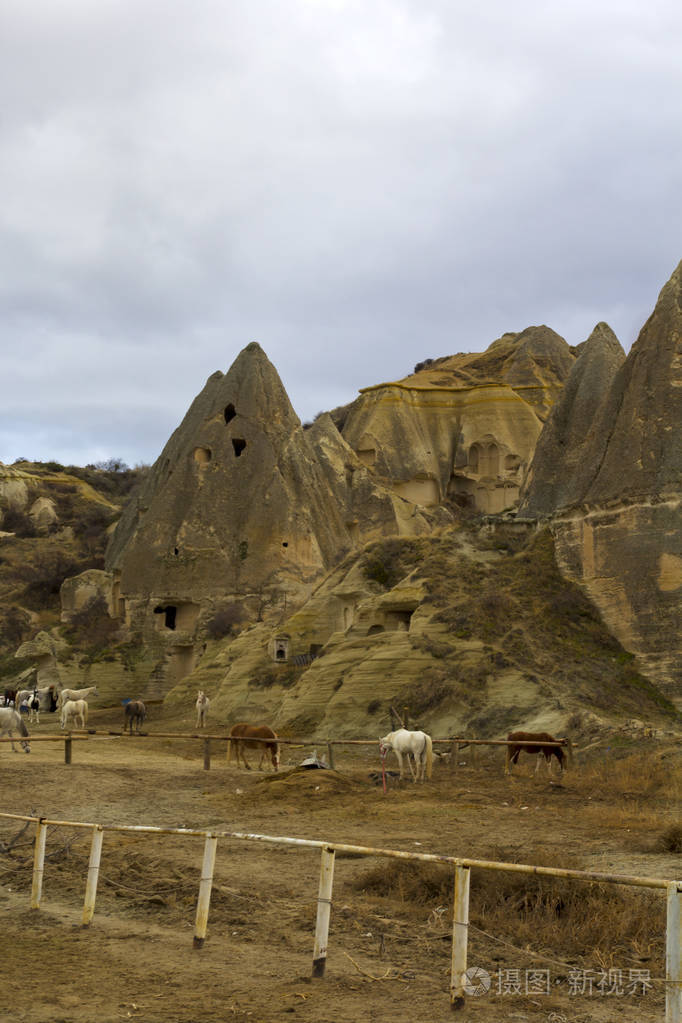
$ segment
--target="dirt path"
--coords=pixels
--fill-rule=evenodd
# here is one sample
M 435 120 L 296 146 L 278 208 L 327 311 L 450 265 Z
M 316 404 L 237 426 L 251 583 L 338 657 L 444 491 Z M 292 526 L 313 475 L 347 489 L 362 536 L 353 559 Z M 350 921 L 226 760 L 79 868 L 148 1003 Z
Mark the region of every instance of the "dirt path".
M 31 835 L 0 855 L 0 902 L 5 930 L 3 964 L 5 993 L 0 1019 L 36 1023 L 104 1023 L 135 1019 L 157 1023 L 207 1023 L 214 1020 L 407 1021 L 453 1018 L 449 1006 L 451 906 L 448 880 L 402 876 L 387 860 L 337 856 L 326 979 L 310 980 L 320 852 L 229 840 L 219 842 L 207 940 L 201 951 L 191 947 L 203 847 L 202 839 L 105 833 L 95 918 L 87 930 L 80 925 L 90 840 L 85 833 L 60 828 L 49 833 L 41 910 L 30 911 Z M 92 739 L 74 744 L 72 765 L 64 765 L 63 744 L 34 743 L 30 757 L 2 748 L 2 811 L 100 823 L 226 829 L 479 858 L 501 858 L 664 877 L 682 876 L 679 854 L 651 852 L 653 841 L 679 814 L 679 768 L 671 787 L 647 791 L 642 765 L 629 776 L 607 761 L 567 775 L 560 784 L 530 776 L 530 760 L 516 779 L 502 776 L 502 755 L 490 754 L 456 769 L 437 763 L 432 782 L 422 786 L 392 784 L 386 796 L 369 775 L 379 767 L 375 752 L 342 752 L 335 772 L 307 771 L 274 779 L 236 769 L 215 751 L 210 772 L 203 771 L 201 743 L 148 738 Z M 560 930 L 555 945 L 541 935 L 502 942 L 471 927 L 468 962 L 491 974 L 491 992 L 470 999 L 460 1018 L 489 1023 L 506 1020 L 552 1023 L 647 1023 L 664 1018 L 661 986 L 638 998 L 625 992 L 571 994 L 568 968 L 619 970 L 624 985 L 635 969 L 662 976 L 659 917 L 653 922 L 654 948 L 613 932 L 610 948 L 589 960 L 567 953 Z M 662 755 L 673 770 L 673 753 L 652 748 L 646 754 L 657 778 Z M 149 730 L 186 730 L 190 722 L 150 720 Z M 20 826 L 0 820 L 0 849 L 16 836 Z M 119 724 L 119 714 L 95 712 L 94 727 Z M 293 749 L 283 759 L 299 762 L 304 752 Z M 55 732 L 49 718 L 35 733 Z M 645 897 L 641 914 L 658 912 Z

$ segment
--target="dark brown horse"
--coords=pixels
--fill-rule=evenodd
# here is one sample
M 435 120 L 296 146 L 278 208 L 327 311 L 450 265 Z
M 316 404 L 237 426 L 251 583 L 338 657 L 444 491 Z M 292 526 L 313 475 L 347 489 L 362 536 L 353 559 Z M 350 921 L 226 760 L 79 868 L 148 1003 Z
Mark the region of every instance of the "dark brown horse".
M 279 768 L 279 751 L 276 734 L 268 725 L 251 725 L 247 723 L 238 723 L 233 726 L 230 732 L 230 740 L 228 744 L 227 758 L 228 762 L 232 759 L 233 749 L 239 766 L 240 756 L 246 769 L 251 769 L 244 753 L 247 747 L 254 747 L 262 752 L 258 768 L 261 769 L 265 757 L 268 752 L 275 772 Z
M 146 708 L 144 703 L 140 700 L 131 700 L 125 704 L 124 729 L 124 733 L 129 724 L 130 735 L 133 735 L 133 725 L 135 725 L 135 730 L 138 734 L 142 725 L 146 717 Z
M 552 756 L 556 757 L 561 773 L 563 773 L 566 756 L 561 745 L 546 745 L 560 743 L 566 746 L 569 761 L 572 761 L 572 747 L 569 739 L 557 739 L 548 732 L 529 732 L 517 731 L 508 734 L 507 741 L 513 744 L 507 746 L 505 773 L 511 774 L 511 766 L 517 764 L 520 752 L 537 754 L 535 774 L 537 774 L 543 757 L 548 771 L 551 775 L 551 760 Z

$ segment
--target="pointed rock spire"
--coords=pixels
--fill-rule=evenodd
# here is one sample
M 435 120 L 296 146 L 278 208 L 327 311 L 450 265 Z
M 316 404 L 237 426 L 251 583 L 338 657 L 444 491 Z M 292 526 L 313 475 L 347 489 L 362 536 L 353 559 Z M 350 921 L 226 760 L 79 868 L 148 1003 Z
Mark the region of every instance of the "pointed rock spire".
M 608 395 L 615 376 L 625 359 L 625 354 L 613 331 L 606 323 L 600 322 L 582 347 L 580 356 L 574 364 L 560 398 L 552 409 L 538 440 L 533 459 L 520 496 L 519 515 L 538 516 L 549 515 L 560 508 L 580 502 L 598 469 L 607 439 L 601 426 L 600 410 Z
M 661 291 L 656 305 L 613 383 L 603 423 L 607 439 L 604 456 L 586 493 L 586 500 L 591 503 L 643 496 L 663 495 L 672 489 L 679 491 L 682 474 L 682 280 L 682 262 Z

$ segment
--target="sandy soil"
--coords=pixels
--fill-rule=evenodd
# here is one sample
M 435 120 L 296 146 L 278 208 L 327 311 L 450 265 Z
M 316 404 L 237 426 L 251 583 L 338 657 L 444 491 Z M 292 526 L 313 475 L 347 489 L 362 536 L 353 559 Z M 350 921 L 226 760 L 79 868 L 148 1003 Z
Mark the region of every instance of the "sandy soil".
M 90 836 L 70 828 L 49 829 L 41 909 L 31 911 L 32 831 L 19 836 L 20 824 L 0 819 L 0 904 L 4 926 L 1 1019 L 31 1023 L 111 1023 L 122 1020 L 180 1023 L 298 1019 L 302 1023 L 366 1020 L 416 1021 L 456 1018 L 485 1023 L 502 1020 L 557 1023 L 663 1020 L 663 993 L 660 983 L 644 996 L 569 993 L 565 958 L 548 948 L 517 947 L 471 929 L 468 964 L 486 969 L 493 979 L 490 993 L 468 999 L 465 1010 L 453 1016 L 449 1002 L 451 907 L 436 901 L 415 902 L 399 890 L 386 896 L 362 888 L 362 877 L 387 860 L 337 856 L 326 977 L 310 979 L 320 858 L 318 851 L 226 839 L 219 842 L 207 937 L 203 949 L 193 949 L 196 903 L 203 850 L 203 839 L 105 832 L 95 917 L 87 929 L 81 925 Z M 437 762 L 432 781 L 422 786 L 392 782 L 386 795 L 370 774 L 380 767 L 376 750 L 337 751 L 337 770 L 288 772 L 309 750 L 285 748 L 281 778 L 242 770 L 226 762 L 224 744 L 214 743 L 210 772 L 203 770 L 202 743 L 150 737 L 90 738 L 73 744 L 73 763 L 65 765 L 62 743 L 35 743 L 28 757 L 1 745 L 2 811 L 100 823 L 224 829 L 483 858 L 512 852 L 520 862 L 536 862 L 539 848 L 590 869 L 663 877 L 682 876 L 680 856 L 650 852 L 652 834 L 668 825 L 679 811 L 679 790 L 649 801 L 610 792 L 606 766 L 602 785 L 581 783 L 581 766 L 558 783 L 532 776 L 530 758 L 515 779 L 504 778 L 502 751 L 480 754 L 475 765 L 465 753 L 458 768 Z M 663 975 L 660 947 L 637 954 L 615 933 L 613 955 L 590 964 L 594 968 L 648 969 L 653 978 Z M 192 731 L 193 720 L 161 720 L 160 708 L 152 708 L 147 731 Z M 549 969 L 550 993 L 525 993 L 527 969 Z M 89 724 L 97 729 L 121 725 L 119 710 L 94 710 Z M 47 717 L 34 734 L 55 734 L 56 719 Z M 497 989 L 511 984 L 518 969 L 522 993 Z M 597 748 L 591 758 L 608 756 Z

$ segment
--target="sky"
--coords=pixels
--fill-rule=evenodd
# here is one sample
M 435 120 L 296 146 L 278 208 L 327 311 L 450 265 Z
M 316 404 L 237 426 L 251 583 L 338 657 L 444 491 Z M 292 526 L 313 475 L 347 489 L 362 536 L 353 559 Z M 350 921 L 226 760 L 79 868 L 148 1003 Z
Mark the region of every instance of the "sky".
M 4 0 L 0 6 L 0 379 L 0 462 L 28 459 L 83 465 L 117 457 L 131 466 L 153 462 L 212 372 L 226 372 L 243 347 L 257 340 L 275 366 L 301 421 L 354 399 L 360 388 L 403 377 L 425 358 L 484 349 L 502 333 L 544 323 L 577 345 L 604 319 L 628 351 L 682 255 L 682 4 L 666 0 L 489 0 L 480 6 L 455 0 L 253 0 Z

